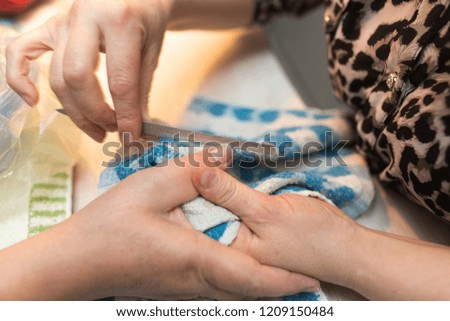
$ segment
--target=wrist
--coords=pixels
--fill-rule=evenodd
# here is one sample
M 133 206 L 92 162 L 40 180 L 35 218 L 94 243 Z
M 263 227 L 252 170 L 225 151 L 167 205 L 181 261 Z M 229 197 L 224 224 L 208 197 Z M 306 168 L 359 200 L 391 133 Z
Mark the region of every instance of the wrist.
M 170 29 L 177 29 L 177 25 L 181 24 L 181 21 L 188 19 L 189 19 L 189 12 L 188 8 L 185 7 L 185 4 L 183 0 L 168 0 L 167 2 L 163 1 L 163 5 L 165 8 L 167 16 L 167 28 Z
M 450 263 L 450 254 L 448 247 L 442 246 L 374 230 L 364 229 L 358 239 L 358 243 L 353 257 L 353 272 L 347 286 L 360 293 L 370 299 L 407 300 L 447 300 L 450 296 L 450 281 L 442 277 L 448 270 Z
M 354 277 L 353 269 L 359 258 L 358 248 L 360 248 L 364 241 L 364 228 L 346 216 L 336 207 L 331 210 L 338 212 L 334 214 L 331 225 L 322 231 L 323 235 L 322 239 L 325 240 L 322 244 L 326 244 L 325 251 L 322 245 L 316 251 L 322 251 L 324 255 L 320 255 L 323 259 L 319 261 L 319 266 L 322 270 L 322 274 L 319 279 L 346 287 L 352 288 Z
M 88 294 L 96 287 L 92 281 L 96 278 L 82 265 L 86 263 L 83 255 L 82 244 L 78 238 L 72 238 L 77 233 L 72 229 L 71 222 L 66 221 L 49 230 L 6 249 L 0 253 L 0 274 L 7 276 L 0 286 L 0 298 L 10 300 L 58 300 L 91 298 Z

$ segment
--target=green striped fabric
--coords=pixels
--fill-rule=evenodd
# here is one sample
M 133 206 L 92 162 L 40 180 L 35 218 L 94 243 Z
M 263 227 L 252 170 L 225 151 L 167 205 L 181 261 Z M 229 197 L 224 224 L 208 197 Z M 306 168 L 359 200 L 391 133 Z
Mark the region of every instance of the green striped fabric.
M 71 213 L 72 181 L 72 169 L 68 167 L 66 168 L 57 168 L 51 173 L 50 177 L 40 182 L 33 184 L 31 191 L 29 205 L 28 235 L 29 237 L 40 233 L 59 223 L 69 217 Z

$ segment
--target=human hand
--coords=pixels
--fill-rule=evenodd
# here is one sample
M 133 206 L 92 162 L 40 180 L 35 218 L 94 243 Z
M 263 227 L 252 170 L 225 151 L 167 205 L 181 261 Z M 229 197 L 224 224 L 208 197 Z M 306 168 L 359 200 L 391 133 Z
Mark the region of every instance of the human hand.
M 0 297 L 4 299 L 89 299 L 113 296 L 129 296 L 159 299 L 183 299 L 201 296 L 219 299 L 231 299 L 261 297 L 275 297 L 315 288 L 318 284 L 316 280 L 277 268 L 260 264 L 253 258 L 237 250 L 222 245 L 192 228 L 179 206 L 199 195 L 192 184 L 192 175 L 195 169 L 184 159 L 185 167 L 181 167 L 174 162 L 165 167 L 143 170 L 127 178 L 67 220 L 55 227 L 33 238 L 0 252 L 0 272 L 6 281 L 0 284 Z M 201 154 L 197 154 L 195 161 L 206 166 Z M 14 262 L 7 271 L 8 262 Z M 28 269 L 32 269 L 32 273 L 23 273 Z
M 292 194 L 287 194 L 272 196 L 254 190 L 217 168 L 204 168 L 197 171 L 193 177 L 194 184 L 202 196 L 213 203 L 228 209 L 241 218 L 242 222 L 238 236 L 231 246 L 249 254 L 265 264 L 277 266 L 322 280 L 349 286 L 349 277 L 351 262 L 345 254 L 353 248 L 352 239 L 359 229 L 355 223 L 337 208 L 319 199 Z
M 50 80 L 51 87 L 64 107 L 66 113 L 74 122 L 79 127 L 99 143 L 103 140 L 107 131 L 114 131 L 118 129 L 120 134 L 128 131 L 134 140 L 140 137 L 142 116 L 147 113 L 148 96 L 154 71 L 157 64 L 172 0 L 154 0 L 150 1 L 130 0 L 75 0 L 70 10 L 66 13 L 56 16 L 39 28 L 18 38 L 7 47 L 7 77 L 9 85 L 30 105 L 35 105 L 38 100 L 38 91 L 28 77 L 30 69 L 29 62 L 39 57 L 46 52 L 52 50 L 53 54 L 51 63 Z M 106 103 L 99 81 L 95 74 L 98 65 L 100 52 L 105 52 L 109 87 L 114 105 L 114 110 Z
M 450 279 L 442 276 L 447 273 L 450 262 L 450 247 L 412 239 L 389 233 L 371 230 L 357 224 L 337 208 L 319 199 L 292 194 L 270 196 L 251 189 L 217 168 L 200 168 L 193 174 L 193 182 L 196 188 L 204 198 L 231 211 L 243 220 L 238 236 L 231 246 L 249 254 L 263 264 L 273 265 L 353 289 L 370 299 L 379 300 L 448 300 L 450 296 Z

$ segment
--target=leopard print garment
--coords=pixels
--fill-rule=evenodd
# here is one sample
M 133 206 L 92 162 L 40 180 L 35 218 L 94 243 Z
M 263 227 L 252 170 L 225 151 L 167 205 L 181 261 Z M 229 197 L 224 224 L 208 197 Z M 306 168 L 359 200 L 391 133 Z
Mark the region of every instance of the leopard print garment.
M 325 4 L 324 21 L 328 46 L 328 66 L 336 97 L 355 109 L 355 118 L 360 150 L 366 157 L 372 170 L 384 182 L 394 186 L 410 198 L 446 221 L 450 221 L 450 0 L 326 0 Z M 273 16 L 284 13 L 299 14 L 320 1 L 314 0 L 256 0 L 254 21 L 266 24 Z

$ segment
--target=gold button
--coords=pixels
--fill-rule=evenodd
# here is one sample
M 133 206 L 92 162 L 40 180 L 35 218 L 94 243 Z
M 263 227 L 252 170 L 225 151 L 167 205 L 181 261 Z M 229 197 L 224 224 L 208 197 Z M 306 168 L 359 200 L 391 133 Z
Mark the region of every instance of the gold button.
M 398 80 L 398 76 L 397 73 L 391 73 L 387 76 L 386 80 L 386 84 L 389 89 L 389 90 L 393 90 Z

